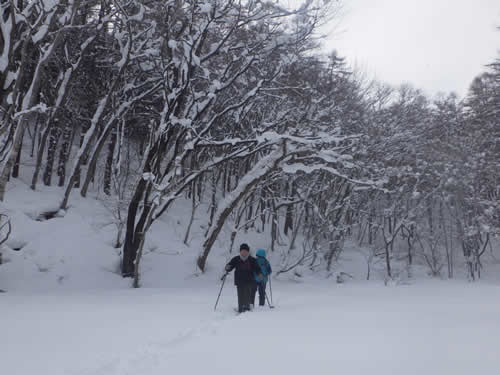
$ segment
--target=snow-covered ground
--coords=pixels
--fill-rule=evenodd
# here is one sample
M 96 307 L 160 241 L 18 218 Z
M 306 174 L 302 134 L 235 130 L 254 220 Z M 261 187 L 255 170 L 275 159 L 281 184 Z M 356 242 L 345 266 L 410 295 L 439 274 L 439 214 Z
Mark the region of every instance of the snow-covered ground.
M 435 281 L 409 286 L 388 287 L 362 284 L 340 285 L 321 283 L 292 284 L 288 282 L 273 283 L 275 309 L 259 308 L 254 312 L 237 315 L 232 311 L 236 300 L 233 286 L 226 283 L 217 312 L 212 311 L 219 285 L 197 281 L 184 288 L 41 294 L 3 294 L 0 298 L 3 325 L 0 343 L 2 373 L 12 375 L 48 374 L 52 375 L 199 374 L 451 374 L 496 374 L 500 365 L 500 326 L 498 322 L 500 314 L 500 287 L 493 285 Z
M 61 197 L 60 189 L 42 187 L 36 192 L 30 191 L 26 184 L 16 180 L 9 185 L 8 200 L 0 205 L 1 211 L 11 217 L 14 231 L 2 251 L 5 263 L 0 266 L 0 301 L 2 324 L 0 335 L 0 374 L 15 375 L 48 374 L 52 375 L 195 374 L 401 374 L 496 374 L 500 366 L 500 288 L 498 262 L 493 253 L 489 254 L 481 282 L 469 283 L 463 280 L 464 273 L 457 259 L 456 280 L 429 280 L 424 267 L 414 267 L 411 279 L 385 286 L 382 280 L 384 271 L 373 264 L 371 281 L 365 281 L 366 265 L 362 256 L 350 245 L 335 268 L 350 273 L 345 284 L 337 284 L 335 277 L 325 278 L 324 274 L 304 274 L 299 278 L 291 272 L 272 279 L 275 309 L 262 308 L 240 315 L 235 315 L 236 295 L 231 277 L 226 282 L 217 311 L 213 308 L 220 286 L 219 278 L 224 264 L 233 255 L 228 252 L 228 228 L 222 232 L 210 257 L 206 274 L 198 274 L 195 263 L 206 226 L 206 209 L 202 207 L 194 224 L 189 246 L 183 244 L 190 206 L 181 203 L 153 226 L 147 238 L 141 270 L 141 289 L 130 289 L 130 281 L 119 276 L 119 250 L 112 247 L 117 232 L 109 209 L 96 196 L 84 199 L 73 193 L 69 210 L 60 217 L 38 222 L 40 213 L 56 209 Z M 236 242 L 248 241 L 253 249 L 266 246 L 267 235 L 259 233 L 239 233 Z M 271 255 L 272 264 L 279 270 L 280 250 Z

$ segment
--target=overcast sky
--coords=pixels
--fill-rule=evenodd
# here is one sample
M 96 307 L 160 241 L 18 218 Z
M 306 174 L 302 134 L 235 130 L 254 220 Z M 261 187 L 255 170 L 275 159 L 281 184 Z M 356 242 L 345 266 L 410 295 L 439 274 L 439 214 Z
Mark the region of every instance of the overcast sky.
M 497 56 L 500 49 L 500 32 L 496 28 L 500 23 L 500 0 L 343 0 L 342 16 L 334 22 L 334 30 L 324 47 L 330 50 L 335 48 L 353 64 L 380 80 L 393 84 L 409 82 L 433 95 L 439 91 L 455 91 L 460 95 L 464 95 L 472 79 L 484 69 L 484 65 L 492 61 Z

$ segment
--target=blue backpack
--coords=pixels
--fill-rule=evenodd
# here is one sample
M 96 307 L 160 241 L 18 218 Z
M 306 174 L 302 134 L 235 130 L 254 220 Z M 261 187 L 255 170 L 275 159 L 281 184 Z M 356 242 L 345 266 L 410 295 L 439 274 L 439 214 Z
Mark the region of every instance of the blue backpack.
M 259 267 L 264 278 L 261 280 L 258 279 L 257 275 L 255 275 L 255 280 L 259 283 L 265 283 L 268 281 L 268 277 L 272 272 L 272 270 L 270 264 L 267 260 L 266 257 L 266 253 L 264 249 L 259 249 L 256 254 L 256 260 Z

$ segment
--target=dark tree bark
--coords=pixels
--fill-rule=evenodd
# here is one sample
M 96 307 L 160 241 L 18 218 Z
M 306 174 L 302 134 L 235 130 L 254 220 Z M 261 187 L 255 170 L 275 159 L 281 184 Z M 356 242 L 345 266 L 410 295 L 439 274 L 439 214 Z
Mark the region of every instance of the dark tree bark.
M 278 215 L 276 206 L 275 202 L 273 197 L 273 199 L 271 199 L 271 246 L 271 252 L 274 252 L 275 248 L 275 245 L 278 239 Z
M 106 160 L 104 176 L 104 192 L 107 196 L 111 194 L 111 185 L 112 181 L 111 181 L 113 165 L 113 160 L 117 139 L 117 131 L 116 125 L 112 131 L 111 138 L 108 144 L 108 154 Z
M 216 179 L 215 172 L 216 174 L 215 170 L 212 174 L 211 195 L 210 213 L 209 220 L 207 227 L 207 232 L 206 230 L 205 236 L 207 235 L 209 230 L 213 223 L 214 216 L 217 209 L 216 190 L 217 192 L 216 185 Z
M 68 124 L 65 128 L 63 133 L 62 140 L 62 144 L 60 150 L 58 163 L 57 174 L 59 177 L 58 186 L 60 187 L 64 186 L 66 173 L 66 166 L 69 156 L 71 148 L 73 137 L 74 132 L 72 126 Z
M 39 131 L 40 125 L 39 127 L 38 115 L 35 124 L 34 131 L 31 148 L 30 154 L 30 158 L 31 156 L 33 158 L 35 154 L 36 142 L 39 138 L 38 133 L 39 135 Z
M 145 207 L 136 228 L 136 217 L 140 202 L 147 189 L 148 181 L 141 179 L 137 186 L 133 197 L 129 205 L 127 215 L 126 232 L 123 250 L 122 269 L 122 277 L 133 277 L 135 270 L 135 261 L 140 242 L 142 226 L 140 225 L 140 221 L 145 222 L 146 217 L 149 212 L 147 207 Z
M 34 190 L 36 189 L 36 185 L 38 182 L 38 177 L 40 173 L 44 152 L 46 148 L 47 139 L 50 132 L 51 123 L 47 123 L 45 127 L 42 131 L 40 135 L 40 139 L 37 152 L 37 157 L 35 170 L 32 178 L 31 189 Z
M 22 151 L 22 147 L 21 147 L 18 152 L 16 158 L 13 168 L 12 175 L 13 178 L 17 178 L 19 177 L 19 173 L 20 163 Z M 21 144 L 23 141 L 24 135 L 24 131 L 23 129 L 21 136 Z
M 225 188 L 226 192 L 230 192 L 232 188 L 231 184 L 232 176 L 233 169 L 231 164 L 229 162 L 228 169 L 228 170 Z
M 47 157 L 45 169 L 43 176 L 43 183 L 47 186 L 51 186 L 53 169 L 56 153 L 58 143 L 60 136 L 60 130 L 58 126 L 52 126 L 50 130 L 48 150 L 47 151 Z
M 144 225 L 151 209 L 151 204 L 147 202 L 151 188 L 151 184 L 148 180 L 141 178 L 138 183 L 128 208 L 125 239 L 123 247 L 123 255 L 121 268 L 123 277 L 134 277 L 135 269 L 135 263 L 139 247 L 144 236 Z M 143 173 L 150 173 L 152 169 L 152 160 L 157 155 L 158 151 L 161 147 L 160 142 L 156 142 L 153 148 L 148 151 L 147 158 L 144 165 Z M 144 198 L 144 206 L 139 220 L 136 225 L 136 218 L 140 203 Z
M 261 211 L 260 215 L 262 227 L 261 228 L 262 232 L 266 231 L 265 230 L 266 220 L 266 192 L 263 188 L 261 194 L 260 207 L 260 211 Z
M 144 156 L 145 141 L 145 137 L 143 137 L 141 136 L 139 140 L 139 156 Z
M 254 193 L 253 193 L 249 196 L 248 200 L 247 209 L 247 223 L 245 226 L 245 230 L 247 230 L 254 227 L 254 221 L 252 220 L 254 213 L 253 215 L 254 207 Z
M 81 162 L 77 166 L 76 170 L 75 171 L 75 175 L 74 180 L 75 178 L 74 187 L 76 188 L 80 188 L 81 180 L 81 166 L 85 166 L 87 164 L 88 156 L 89 155 L 83 155 Z M 86 130 L 87 132 L 88 127 L 82 127 L 84 126 L 81 127 L 80 138 L 79 147 L 81 148 L 82 147 L 85 136 Z
M 293 231 L 293 209 L 292 205 L 287 205 L 287 206 L 284 225 L 284 234 L 287 235 L 289 230 Z M 292 182 L 288 187 L 287 190 L 287 195 L 290 194 L 289 199 L 293 200 L 295 194 L 295 188 Z
M 188 242 L 191 228 L 194 221 L 195 213 L 196 213 L 196 209 L 198 205 L 196 201 L 195 187 L 196 181 L 193 181 L 190 185 L 189 191 L 190 189 L 191 193 L 191 204 L 192 202 L 191 209 L 191 215 L 190 220 L 188 224 L 183 243 L 188 246 Z

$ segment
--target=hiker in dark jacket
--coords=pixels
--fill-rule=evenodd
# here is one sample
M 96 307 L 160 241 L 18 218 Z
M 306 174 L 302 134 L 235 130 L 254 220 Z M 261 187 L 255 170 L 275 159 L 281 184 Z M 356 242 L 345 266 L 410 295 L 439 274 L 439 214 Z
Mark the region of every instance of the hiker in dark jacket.
M 240 246 L 240 255 L 233 258 L 231 260 L 225 267 L 226 272 L 228 273 L 235 269 L 235 276 L 234 278 L 237 289 L 238 301 L 238 312 L 242 312 L 251 310 L 251 304 L 253 304 L 252 298 L 255 274 L 260 275 L 260 270 L 255 258 L 249 255 L 249 246 L 245 243 Z
M 259 273 L 255 273 L 255 282 L 252 295 L 252 303 L 254 303 L 256 294 L 258 289 L 259 295 L 259 306 L 265 306 L 266 290 L 266 285 L 268 280 L 268 276 L 272 273 L 272 269 L 270 264 L 266 257 L 266 253 L 264 249 L 259 249 L 256 254 L 256 261 L 259 267 Z

